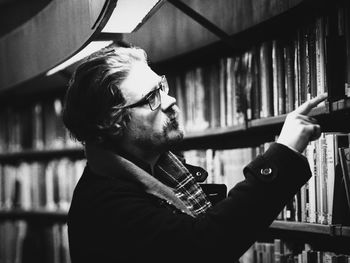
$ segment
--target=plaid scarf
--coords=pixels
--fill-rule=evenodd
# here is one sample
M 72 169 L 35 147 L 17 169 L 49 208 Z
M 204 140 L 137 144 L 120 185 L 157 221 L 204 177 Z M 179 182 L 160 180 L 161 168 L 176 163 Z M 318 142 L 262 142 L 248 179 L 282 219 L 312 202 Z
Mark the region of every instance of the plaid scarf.
M 203 213 L 212 206 L 202 189 L 188 170 L 183 164 L 173 153 L 169 151 L 161 156 L 156 165 L 154 175 L 157 179 L 166 185 L 172 188 L 175 194 L 186 206 L 195 216 L 197 216 Z

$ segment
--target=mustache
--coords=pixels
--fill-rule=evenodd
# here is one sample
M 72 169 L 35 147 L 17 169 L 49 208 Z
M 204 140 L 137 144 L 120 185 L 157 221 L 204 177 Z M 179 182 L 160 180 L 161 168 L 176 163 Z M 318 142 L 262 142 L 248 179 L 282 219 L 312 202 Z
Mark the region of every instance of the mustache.
M 179 122 L 177 116 L 175 116 L 170 118 L 169 118 L 166 123 L 165 127 L 168 129 L 178 129 L 179 127 Z
M 169 108 L 166 109 L 165 113 L 167 116 L 168 117 L 164 127 L 165 130 L 175 130 L 179 129 L 180 125 L 179 124 L 179 116 L 180 110 L 176 104 L 174 104 L 169 107 Z
M 169 119 L 173 120 L 174 119 L 178 119 L 179 113 L 179 108 L 175 105 L 173 105 L 166 110 L 166 115 L 167 115 Z
M 179 127 L 179 123 L 178 117 L 179 115 L 177 110 L 172 109 L 167 112 L 168 119 L 165 125 L 166 128 L 169 129 L 178 129 Z

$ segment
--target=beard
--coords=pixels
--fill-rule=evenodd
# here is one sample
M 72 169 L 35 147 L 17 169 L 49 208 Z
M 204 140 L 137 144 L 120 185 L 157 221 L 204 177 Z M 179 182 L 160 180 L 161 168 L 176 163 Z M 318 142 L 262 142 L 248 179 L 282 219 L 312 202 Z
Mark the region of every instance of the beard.
M 167 145 L 170 146 L 170 147 L 175 145 L 183 140 L 184 134 L 182 127 L 181 129 L 178 120 L 175 118 L 171 119 L 170 118 L 164 126 L 163 131 L 163 136 L 165 139 Z
M 163 127 L 161 131 L 155 132 L 146 137 L 141 135 L 136 139 L 136 143 L 142 148 L 161 153 L 169 150 L 183 140 L 184 134 L 183 130 L 180 126 L 177 118 L 169 118 Z M 147 135 L 147 132 L 143 133 Z

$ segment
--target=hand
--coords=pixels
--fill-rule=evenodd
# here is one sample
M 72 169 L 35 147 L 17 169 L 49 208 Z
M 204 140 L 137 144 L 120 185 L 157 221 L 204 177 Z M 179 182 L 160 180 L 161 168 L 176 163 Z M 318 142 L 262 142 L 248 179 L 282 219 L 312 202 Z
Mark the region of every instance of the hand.
M 283 144 L 288 147 L 298 152 L 302 153 L 310 141 L 315 140 L 319 138 L 321 134 L 321 127 L 317 124 L 317 120 L 309 116 L 308 115 L 312 109 L 327 98 L 327 93 L 324 93 L 304 103 L 292 112 L 288 114 L 285 121 L 278 139 L 277 142 Z

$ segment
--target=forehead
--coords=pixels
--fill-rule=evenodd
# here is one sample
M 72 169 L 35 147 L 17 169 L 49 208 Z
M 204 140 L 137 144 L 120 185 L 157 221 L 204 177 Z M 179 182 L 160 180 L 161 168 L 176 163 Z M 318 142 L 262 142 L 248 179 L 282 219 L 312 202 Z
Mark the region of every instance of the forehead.
M 120 87 L 121 90 L 127 102 L 134 102 L 144 97 L 149 92 L 154 89 L 155 85 L 159 82 L 160 78 L 146 63 L 142 62 L 136 62 L 132 64 L 131 69 L 128 76 L 123 82 Z

